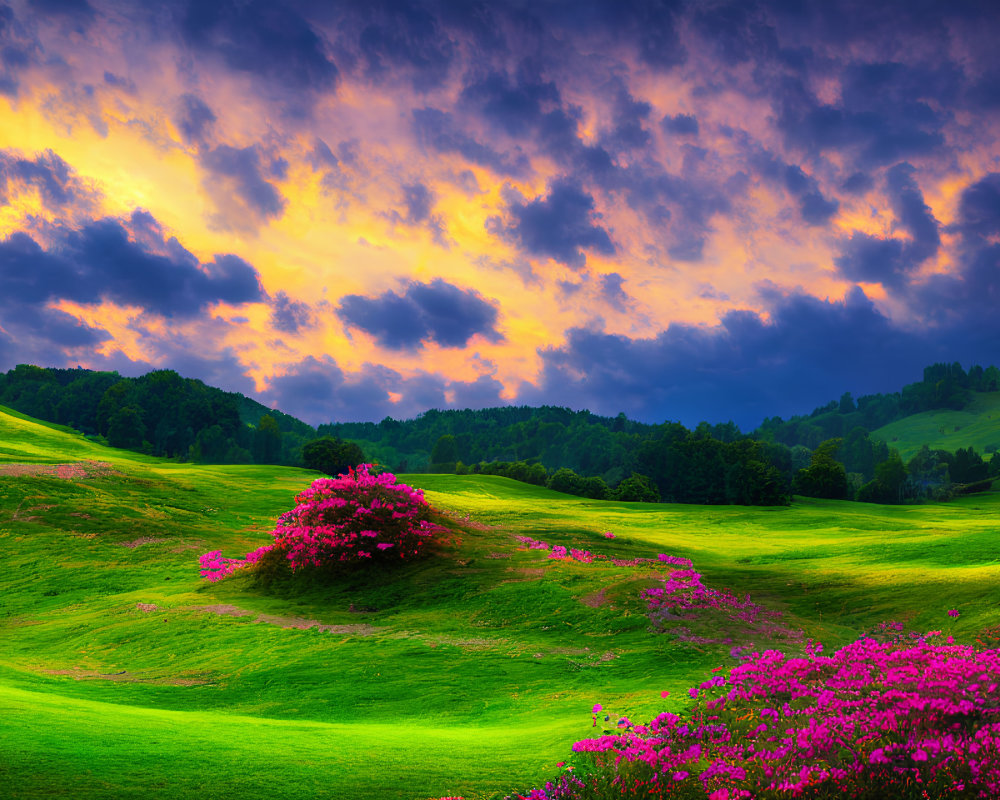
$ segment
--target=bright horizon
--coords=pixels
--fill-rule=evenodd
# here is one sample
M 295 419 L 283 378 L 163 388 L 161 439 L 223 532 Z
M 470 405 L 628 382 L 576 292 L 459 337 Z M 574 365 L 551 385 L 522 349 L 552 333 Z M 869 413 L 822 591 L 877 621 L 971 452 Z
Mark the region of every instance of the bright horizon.
M 752 429 L 766 416 L 806 413 L 837 396 L 899 390 L 932 362 L 1000 363 L 1000 62 L 994 50 L 1000 19 L 992 4 L 806 3 L 791 9 L 780 3 L 380 3 L 164 2 L 33 0 L 0 8 L 0 369 L 21 363 L 117 370 L 126 376 L 164 368 L 248 395 L 312 423 L 411 417 L 426 409 L 551 404 L 647 421 L 724 422 Z

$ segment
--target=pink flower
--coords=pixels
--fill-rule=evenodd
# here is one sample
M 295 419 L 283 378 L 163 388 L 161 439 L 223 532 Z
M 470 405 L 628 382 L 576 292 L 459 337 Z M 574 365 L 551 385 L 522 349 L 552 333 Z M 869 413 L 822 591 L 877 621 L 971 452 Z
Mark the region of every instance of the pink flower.
M 599 703 L 598 703 L 593 706 L 592 712 L 596 714 L 602 710 L 603 710 L 603 706 Z
M 947 611 L 947 615 L 950 617 L 956 618 L 960 616 L 960 612 L 956 609 L 951 609 Z

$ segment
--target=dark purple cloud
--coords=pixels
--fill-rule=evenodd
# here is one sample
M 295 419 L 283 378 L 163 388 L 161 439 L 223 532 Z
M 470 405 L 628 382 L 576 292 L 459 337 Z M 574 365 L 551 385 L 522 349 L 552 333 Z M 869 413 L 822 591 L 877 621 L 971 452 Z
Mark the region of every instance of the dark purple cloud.
M 477 140 L 463 129 L 462 124 L 455 115 L 433 108 L 419 108 L 412 111 L 413 127 L 418 141 L 425 147 L 441 153 L 456 153 L 473 163 L 487 168 L 501 175 L 520 176 L 530 171 L 530 164 L 524 152 L 505 153 Z
M 220 58 L 230 70 L 249 74 L 282 88 L 303 94 L 333 90 L 336 86 L 339 73 L 323 39 L 309 21 L 294 8 L 293 4 L 254 0 L 239 3 L 234 0 L 189 0 L 180 17 L 180 32 L 190 46 L 210 58 Z
M 340 166 L 340 161 L 332 151 L 327 143 L 320 138 L 316 138 L 312 149 L 309 155 L 309 161 L 314 170 L 319 170 L 323 168 L 336 169 Z
M 60 232 L 59 241 L 46 249 L 25 232 L 16 232 L 0 243 L 0 294 L 6 306 L 21 305 L 43 308 L 51 301 L 66 300 L 87 304 L 106 300 L 124 305 L 137 305 L 147 311 L 169 317 L 192 317 L 205 311 L 208 306 L 217 302 L 242 303 L 263 301 L 264 295 L 256 269 L 235 255 L 216 255 L 212 262 L 202 264 L 173 239 L 157 238 L 158 226 L 147 213 L 137 211 L 129 221 L 107 218 L 89 223 L 77 229 L 67 228 Z
M 416 224 L 425 222 L 429 219 L 434 202 L 433 194 L 426 185 L 419 183 L 403 186 L 403 199 L 407 210 L 406 221 L 410 224 Z
M 497 342 L 503 337 L 496 331 L 497 309 L 474 290 L 464 290 L 438 278 L 427 284 L 412 281 L 402 295 L 390 290 L 375 298 L 358 295 L 348 295 L 342 298 L 337 314 L 347 324 L 370 333 L 383 346 L 394 349 L 417 349 L 425 340 L 447 347 L 463 347 L 476 334 Z
M 309 357 L 287 367 L 285 373 L 271 378 L 267 389 L 261 399 L 314 425 L 335 421 L 378 421 L 388 416 L 398 419 L 411 418 L 431 408 L 458 408 L 505 405 L 499 394 L 503 385 L 487 375 L 471 382 L 453 381 L 423 372 L 407 377 L 387 367 L 366 363 L 356 372 L 346 372 L 329 357 Z M 453 396 L 453 402 L 448 402 L 446 392 Z M 402 396 L 394 402 L 392 395 Z
M 46 210 L 54 214 L 62 214 L 72 207 L 84 211 L 88 210 L 98 195 L 95 190 L 86 185 L 66 162 L 51 150 L 47 150 L 31 159 L 14 150 L 0 150 L 0 205 L 10 202 L 11 196 L 29 188 L 36 188 Z
M 95 10 L 87 0 L 28 0 L 28 7 L 33 11 L 50 17 L 56 17 L 68 20 L 76 25 L 78 31 L 82 32 L 95 16 Z
M 933 352 L 893 328 L 891 322 L 876 309 L 858 288 L 842 302 L 822 301 L 805 294 L 774 295 L 769 321 L 750 311 L 730 311 L 715 328 L 673 324 L 654 338 L 636 339 L 579 328 L 569 330 L 567 344 L 542 350 L 543 370 L 538 386 L 523 384 L 516 402 L 565 404 L 570 397 L 572 406 L 610 415 L 627 408 L 630 416 L 651 422 L 674 418 L 692 426 L 700 420 L 718 421 L 731 418 L 745 429 L 757 426 L 765 416 L 801 413 L 851 388 L 858 393 L 896 390 L 916 375 Z
M 995 240 L 1000 231 L 1000 173 L 990 173 L 964 190 L 960 198 L 958 219 L 953 227 L 961 234 L 959 267 L 950 273 L 933 275 L 911 291 L 911 306 L 947 334 L 956 329 L 963 332 L 965 345 L 969 348 L 986 347 L 995 352 L 1000 336 L 1000 316 L 996 312 L 1000 298 L 1000 244 Z M 995 355 L 985 360 L 994 363 Z
M 664 116 L 660 123 L 665 133 L 681 136 L 697 136 L 699 129 L 697 119 L 693 115 L 685 114 L 677 114 Z
M 273 297 L 272 304 L 271 324 L 276 330 L 295 335 L 303 328 L 310 327 L 314 322 L 314 318 L 308 304 L 290 299 L 284 291 L 280 291 Z
M 784 189 L 793 197 L 797 199 L 801 218 L 805 223 L 815 226 L 825 225 L 838 210 L 839 204 L 837 200 L 828 198 L 823 195 L 815 178 L 807 173 L 798 165 L 786 163 L 772 154 L 763 152 L 752 157 L 751 162 L 761 175 Z
M 286 205 L 286 200 L 274 185 L 265 178 L 259 149 L 255 146 L 236 148 L 226 145 L 220 145 L 215 148 L 201 152 L 201 163 L 208 172 L 214 176 L 231 179 L 236 192 L 250 210 L 263 219 L 271 219 L 280 217 Z
M 600 294 L 606 303 L 617 310 L 624 312 L 630 301 L 628 294 L 624 291 L 623 286 L 625 281 L 619 273 L 614 272 L 600 276 Z
M 886 174 L 887 194 L 901 229 L 910 235 L 909 240 L 896 237 L 878 237 L 855 231 L 842 246 L 840 255 L 835 258 L 835 264 L 842 275 L 852 281 L 877 282 L 897 292 L 904 288 L 924 261 L 936 254 L 940 245 L 939 224 L 924 201 L 923 195 L 914 179 L 915 170 L 910 164 L 903 162 L 891 168 Z
M 490 231 L 508 239 L 533 256 L 553 259 L 575 269 L 582 269 L 586 263 L 585 249 L 608 255 L 614 254 L 615 247 L 607 230 L 599 224 L 593 198 L 571 179 L 558 179 L 550 183 L 548 195 L 528 201 L 513 199 L 508 207 L 509 221 L 506 225 L 497 218 L 490 222 Z
M 204 144 L 207 133 L 217 118 L 209 106 L 195 94 L 187 93 L 179 97 L 177 110 L 174 120 L 185 142 L 192 144 Z
M 383 0 L 365 4 L 365 18 L 357 40 L 357 46 L 368 76 L 377 80 L 397 80 L 400 73 L 408 75 L 417 90 L 423 91 L 439 87 L 446 79 L 457 50 L 455 41 L 442 30 L 441 22 L 435 14 L 420 4 L 396 0 Z
M 960 201 L 957 229 L 972 242 L 1000 233 L 1000 173 L 990 173 L 963 191 Z

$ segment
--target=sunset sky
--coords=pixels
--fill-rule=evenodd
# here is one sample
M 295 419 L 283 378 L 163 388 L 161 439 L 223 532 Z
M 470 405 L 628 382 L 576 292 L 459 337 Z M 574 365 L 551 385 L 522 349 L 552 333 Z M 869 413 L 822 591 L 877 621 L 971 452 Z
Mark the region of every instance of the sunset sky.
M 514 2 L 190 0 L 0 0 L 0 370 L 22 363 L 115 370 L 132 377 L 161 367 L 254 397 L 311 423 L 411 417 L 429 408 L 551 404 L 650 421 L 734 421 L 747 430 L 767 416 L 805 413 L 849 390 L 856 395 L 898 389 L 935 361 L 1000 364 L 1000 6 L 991 2 L 525 0 Z

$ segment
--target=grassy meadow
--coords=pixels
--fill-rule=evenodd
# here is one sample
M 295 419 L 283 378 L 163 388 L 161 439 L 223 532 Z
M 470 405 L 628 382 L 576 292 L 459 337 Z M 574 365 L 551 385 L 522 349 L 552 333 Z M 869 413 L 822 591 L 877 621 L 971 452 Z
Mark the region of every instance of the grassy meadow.
M 685 707 L 686 690 L 717 666 L 730 666 L 732 644 L 802 646 L 775 630 L 714 629 L 710 617 L 688 635 L 652 632 L 638 593 L 655 581 L 652 567 L 557 561 L 519 545 L 518 534 L 623 560 L 665 553 L 690 558 L 708 586 L 728 589 L 783 612 L 783 626 L 837 647 L 882 621 L 897 619 L 917 630 L 944 629 L 965 640 L 1000 624 L 1000 494 L 990 492 L 941 505 L 892 507 L 798 499 L 787 509 L 636 504 L 586 500 L 492 476 L 408 475 L 400 479 L 422 488 L 461 540 L 432 557 L 389 573 L 363 569 L 334 585 L 283 582 L 265 588 L 238 574 L 214 585 L 198 578 L 198 554 L 214 549 L 234 558 L 267 541 L 275 519 L 318 474 L 291 468 L 178 464 L 97 446 L 72 431 L 0 410 L 0 785 L 10 798 L 372 798 L 493 797 L 545 781 L 576 739 L 591 735 L 590 708 L 595 702 L 638 719 Z M 953 607 L 962 613 L 954 624 L 944 614 Z

